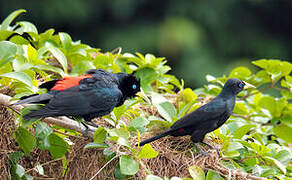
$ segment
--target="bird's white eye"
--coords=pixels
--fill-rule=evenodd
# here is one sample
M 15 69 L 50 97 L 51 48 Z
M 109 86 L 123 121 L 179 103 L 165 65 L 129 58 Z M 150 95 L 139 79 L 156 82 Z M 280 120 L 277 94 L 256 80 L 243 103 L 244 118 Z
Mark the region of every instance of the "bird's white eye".
M 245 87 L 244 86 L 244 84 L 243 83 L 239 83 L 238 87 L 239 86 L 241 88 Z
M 131 86 L 133 87 L 131 88 L 136 89 L 137 87 L 137 85 L 135 84 Z

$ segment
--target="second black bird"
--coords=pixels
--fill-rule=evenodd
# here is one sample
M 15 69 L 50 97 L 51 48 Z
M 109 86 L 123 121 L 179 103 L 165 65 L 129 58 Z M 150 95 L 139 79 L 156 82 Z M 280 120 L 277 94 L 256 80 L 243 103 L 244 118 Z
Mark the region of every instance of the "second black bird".
M 141 142 L 140 145 L 143 146 L 143 145 L 164 137 L 168 135 L 173 136 L 181 136 L 190 135 L 192 142 L 194 142 L 197 147 L 202 154 L 207 154 L 201 150 L 197 143 L 202 143 L 212 147 L 206 143 L 202 142 L 206 134 L 215 130 L 224 124 L 231 115 L 234 108 L 237 94 L 243 90 L 245 86 L 250 85 L 243 81 L 238 79 L 232 78 L 227 81 L 224 86 L 220 94 L 211 101 L 192 112 L 186 115 L 172 125 L 169 129 L 162 133 L 158 135 L 146 140 Z

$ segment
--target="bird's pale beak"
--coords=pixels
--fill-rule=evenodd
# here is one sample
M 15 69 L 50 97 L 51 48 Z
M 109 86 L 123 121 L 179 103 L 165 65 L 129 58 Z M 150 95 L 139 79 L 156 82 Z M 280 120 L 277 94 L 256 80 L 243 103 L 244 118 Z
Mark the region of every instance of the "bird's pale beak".
M 245 84 L 244 89 L 253 88 L 257 88 L 255 86 L 251 84 L 244 81 L 243 81 Z

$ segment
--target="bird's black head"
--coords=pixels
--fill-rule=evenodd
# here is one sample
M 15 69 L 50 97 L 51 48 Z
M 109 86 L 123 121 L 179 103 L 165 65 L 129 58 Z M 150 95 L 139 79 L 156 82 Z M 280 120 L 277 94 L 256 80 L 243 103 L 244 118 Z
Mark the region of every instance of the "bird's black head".
M 138 93 L 140 90 L 140 80 L 133 75 L 125 73 L 117 73 L 117 75 L 119 83 L 119 88 L 122 92 L 125 100 L 127 98 L 131 98 L 135 97 L 136 93 Z
M 243 90 L 246 84 L 245 82 L 239 79 L 233 78 L 230 79 L 225 83 L 223 88 L 222 91 L 223 94 L 227 93 L 231 93 L 230 92 L 234 95 L 236 95 Z

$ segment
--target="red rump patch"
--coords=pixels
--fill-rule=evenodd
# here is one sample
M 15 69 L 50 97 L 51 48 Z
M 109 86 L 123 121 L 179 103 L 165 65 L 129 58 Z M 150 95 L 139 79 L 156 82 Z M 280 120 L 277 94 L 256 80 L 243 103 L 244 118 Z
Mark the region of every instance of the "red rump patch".
M 94 77 L 91 75 L 80 75 L 82 76 L 72 77 L 65 77 L 62 79 L 56 82 L 55 86 L 50 90 L 55 90 L 62 91 L 71 87 L 79 85 L 80 80 L 87 78 Z
M 178 132 L 183 132 L 184 130 L 184 128 L 180 128 L 179 130 L 178 128 Z

